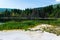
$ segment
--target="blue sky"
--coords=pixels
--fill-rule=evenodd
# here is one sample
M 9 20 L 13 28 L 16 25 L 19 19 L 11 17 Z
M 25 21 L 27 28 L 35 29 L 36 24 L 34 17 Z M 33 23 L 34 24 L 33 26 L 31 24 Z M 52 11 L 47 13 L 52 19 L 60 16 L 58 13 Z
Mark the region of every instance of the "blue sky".
M 0 0 L 0 8 L 15 8 L 19 9 L 32 8 L 38 7 L 47 6 L 52 4 L 56 4 L 60 3 L 60 0 Z

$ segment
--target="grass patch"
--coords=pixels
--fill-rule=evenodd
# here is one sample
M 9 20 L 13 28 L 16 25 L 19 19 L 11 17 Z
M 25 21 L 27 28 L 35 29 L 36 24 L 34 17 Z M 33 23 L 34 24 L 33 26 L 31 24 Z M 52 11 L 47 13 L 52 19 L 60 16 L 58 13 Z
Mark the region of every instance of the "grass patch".
M 41 24 L 48 24 L 56 26 L 60 26 L 60 20 L 23 20 L 25 21 L 21 21 L 19 22 L 13 21 L 5 22 L 5 24 L 0 25 L 0 30 L 4 30 L 17 29 L 27 29 L 35 26 Z
M 13 21 L 7 22 L 4 24 L 0 25 L 0 30 L 6 30 L 17 29 L 26 29 L 34 27 L 34 26 L 39 24 L 39 22 L 37 21 L 31 20 L 27 20 L 29 21 L 23 21 L 19 22 Z

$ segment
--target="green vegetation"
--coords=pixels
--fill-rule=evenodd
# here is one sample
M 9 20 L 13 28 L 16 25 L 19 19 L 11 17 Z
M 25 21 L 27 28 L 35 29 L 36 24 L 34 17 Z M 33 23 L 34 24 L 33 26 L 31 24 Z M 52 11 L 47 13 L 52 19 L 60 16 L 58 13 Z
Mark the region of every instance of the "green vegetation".
M 39 19 L 43 18 L 41 19 L 45 18 L 49 19 L 47 18 L 60 18 L 60 4 L 56 4 L 58 5 L 50 5 L 45 7 L 33 8 L 28 8 L 24 10 L 16 9 L 8 9 L 10 10 L 6 9 L 5 11 L 1 12 L 0 13 L 0 21 L 1 21 L 4 20 L 2 21 L 6 20 L 4 21 L 8 20 L 7 21 L 15 20 L 28 19 Z M 1 18 L 2 18 L 3 19 L 1 19 Z
M 11 29 L 25 29 L 33 27 L 40 24 L 50 24 L 56 26 L 60 26 L 60 21 L 58 20 L 22 20 L 24 21 L 16 22 L 18 21 L 13 21 L 5 22 L 5 24 L 0 25 L 0 30 L 1 30 L 8 29 L 6 30 Z
M 4 24 L 0 25 L 0 30 L 5 30 L 16 29 L 25 29 L 33 27 L 38 24 L 38 21 L 32 21 L 34 20 L 31 21 L 28 20 L 19 22 L 13 21 L 7 22 Z

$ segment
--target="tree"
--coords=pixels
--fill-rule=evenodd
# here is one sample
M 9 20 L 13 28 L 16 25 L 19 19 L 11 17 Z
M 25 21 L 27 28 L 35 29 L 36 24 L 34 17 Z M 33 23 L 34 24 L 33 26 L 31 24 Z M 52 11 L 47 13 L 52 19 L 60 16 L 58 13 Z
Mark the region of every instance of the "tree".
M 7 17 L 11 16 L 11 14 L 10 10 L 6 9 L 4 12 L 4 16 Z

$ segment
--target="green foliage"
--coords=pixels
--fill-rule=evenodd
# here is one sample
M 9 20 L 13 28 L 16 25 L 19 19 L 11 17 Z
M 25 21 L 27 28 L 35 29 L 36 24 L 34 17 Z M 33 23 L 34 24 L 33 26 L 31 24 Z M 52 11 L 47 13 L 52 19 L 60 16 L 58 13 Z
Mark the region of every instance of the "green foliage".
M 7 29 L 5 30 L 14 29 L 26 29 L 31 28 L 37 25 L 42 24 L 50 24 L 56 26 L 60 26 L 60 20 L 53 20 L 55 21 L 51 20 L 25 20 L 23 21 L 18 22 L 16 21 L 11 21 L 7 22 L 4 24 L 0 25 L 0 30 L 4 30 Z
M 60 4 L 58 5 L 56 5 L 56 8 L 54 5 L 50 5 L 45 7 L 38 8 L 34 8 L 30 9 L 28 8 L 24 10 L 16 9 L 11 9 L 10 11 L 7 9 L 3 12 L 0 14 L 0 17 L 15 17 L 19 17 L 24 19 L 25 16 L 27 19 L 32 19 L 39 18 L 37 19 L 42 18 L 60 18 Z M 14 18 L 12 18 L 12 19 L 13 19 Z M 20 18 L 18 18 L 18 19 L 19 19 Z
M 33 27 L 39 22 L 35 21 L 23 21 L 19 22 L 13 21 L 9 21 L 11 22 L 7 22 L 4 24 L 0 25 L 0 30 L 5 30 L 16 29 L 25 29 Z

